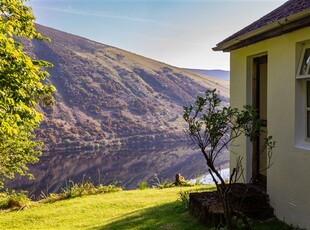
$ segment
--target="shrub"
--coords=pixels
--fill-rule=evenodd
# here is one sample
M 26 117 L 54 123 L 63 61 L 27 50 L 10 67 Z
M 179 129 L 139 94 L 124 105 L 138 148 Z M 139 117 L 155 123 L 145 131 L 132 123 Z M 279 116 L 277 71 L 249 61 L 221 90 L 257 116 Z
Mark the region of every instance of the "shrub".
M 86 195 L 93 195 L 121 191 L 122 189 L 123 188 L 117 186 L 117 182 L 106 186 L 101 184 L 96 187 L 92 182 L 88 181 L 87 181 L 80 183 L 75 183 L 71 180 L 67 183 L 66 187 L 62 189 L 60 193 L 57 194 L 53 193 L 46 195 L 43 193 L 41 194 L 42 200 L 41 202 L 46 203 L 48 203 L 72 198 L 79 197 Z
M 148 185 L 146 181 L 143 181 L 138 184 L 138 189 L 143 190 L 147 189 L 148 187 Z
M 166 188 L 170 188 L 175 186 L 175 184 L 167 180 L 161 181 L 157 174 L 155 174 L 155 176 L 153 180 L 153 187 L 161 189 Z
M 30 203 L 30 198 L 28 198 L 28 195 L 26 191 L 22 191 L 18 192 L 14 190 L 11 191 L 7 190 L 4 192 L 0 193 L 0 209 L 22 209 L 26 207 L 28 207 L 29 201 Z

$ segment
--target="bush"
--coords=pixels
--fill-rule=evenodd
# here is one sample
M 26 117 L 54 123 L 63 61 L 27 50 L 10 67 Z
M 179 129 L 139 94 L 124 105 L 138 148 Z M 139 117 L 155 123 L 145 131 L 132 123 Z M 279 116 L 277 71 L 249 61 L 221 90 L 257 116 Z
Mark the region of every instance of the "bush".
M 176 187 L 175 186 L 175 184 L 174 183 L 167 180 L 161 181 L 157 174 L 155 174 L 155 177 L 153 181 L 153 187 L 161 189 L 166 188 Z
M 0 209 L 22 209 L 28 207 L 28 205 L 30 202 L 30 198 L 28 198 L 28 194 L 26 191 L 22 191 L 18 192 L 14 190 L 11 191 L 7 190 L 4 192 L 0 193 Z
M 143 181 L 138 184 L 138 189 L 143 190 L 147 189 L 148 187 L 148 185 L 146 181 Z
M 41 202 L 46 203 L 48 203 L 72 198 L 79 197 L 86 195 L 93 195 L 121 191 L 122 189 L 123 188 L 117 186 L 117 183 L 111 184 L 106 186 L 101 184 L 96 187 L 92 182 L 88 181 L 87 181 L 80 183 L 75 183 L 71 180 L 67 183 L 66 187 L 62 189 L 60 193 L 57 194 L 53 193 L 46 195 L 43 193 L 41 194 L 42 200 Z

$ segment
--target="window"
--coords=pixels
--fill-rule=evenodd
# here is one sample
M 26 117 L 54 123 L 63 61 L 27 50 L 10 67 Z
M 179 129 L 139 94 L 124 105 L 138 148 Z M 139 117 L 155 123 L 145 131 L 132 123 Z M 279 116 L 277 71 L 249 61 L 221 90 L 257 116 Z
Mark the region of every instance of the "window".
M 297 44 L 297 63 L 296 68 L 297 66 L 296 80 L 297 78 L 296 87 L 296 127 L 295 133 L 296 131 L 296 142 L 298 146 L 305 148 L 310 150 L 310 42 L 305 43 L 301 43 Z
M 297 79 L 306 78 L 310 78 L 310 44 L 306 45 L 304 45 L 302 53 L 300 58 L 298 72 L 296 77 Z

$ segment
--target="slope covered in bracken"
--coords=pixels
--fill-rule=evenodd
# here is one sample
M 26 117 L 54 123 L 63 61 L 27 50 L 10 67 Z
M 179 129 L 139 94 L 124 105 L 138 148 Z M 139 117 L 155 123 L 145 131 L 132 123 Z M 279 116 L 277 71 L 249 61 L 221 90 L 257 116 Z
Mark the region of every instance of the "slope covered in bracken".
M 56 102 L 54 108 L 41 108 L 45 114 L 45 119 L 36 135 L 46 143 L 45 148 L 49 150 L 65 148 L 75 148 L 90 147 L 94 148 L 104 145 L 124 143 L 128 144 L 168 142 L 178 140 L 184 135 L 185 124 L 182 118 L 183 106 L 193 102 L 197 95 L 202 94 L 208 88 L 216 88 L 223 101 L 228 103 L 228 82 L 209 77 L 178 68 L 119 49 L 70 34 L 42 26 L 37 25 L 38 31 L 51 39 L 51 42 L 33 41 L 23 41 L 26 51 L 36 58 L 51 61 L 55 66 L 48 70 L 52 76 L 48 79 L 57 89 L 55 96 Z

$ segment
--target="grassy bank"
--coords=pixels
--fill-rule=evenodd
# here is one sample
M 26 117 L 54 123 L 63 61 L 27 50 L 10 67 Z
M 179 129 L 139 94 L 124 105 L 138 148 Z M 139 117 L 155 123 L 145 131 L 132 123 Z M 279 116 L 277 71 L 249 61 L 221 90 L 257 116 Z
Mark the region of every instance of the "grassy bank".
M 43 203 L 33 202 L 29 204 L 30 209 L 0 214 L 0 229 L 90 229 L 94 230 L 105 229 L 113 229 L 117 230 L 126 229 L 153 229 L 198 230 L 207 229 L 190 216 L 180 201 L 179 191 L 198 190 L 206 190 L 211 188 L 204 186 L 197 187 L 178 187 L 163 189 L 152 189 L 124 191 L 99 195 L 85 196 L 72 199 L 64 200 L 53 203 Z M 254 229 L 292 229 L 277 221 L 262 224 L 257 223 Z

